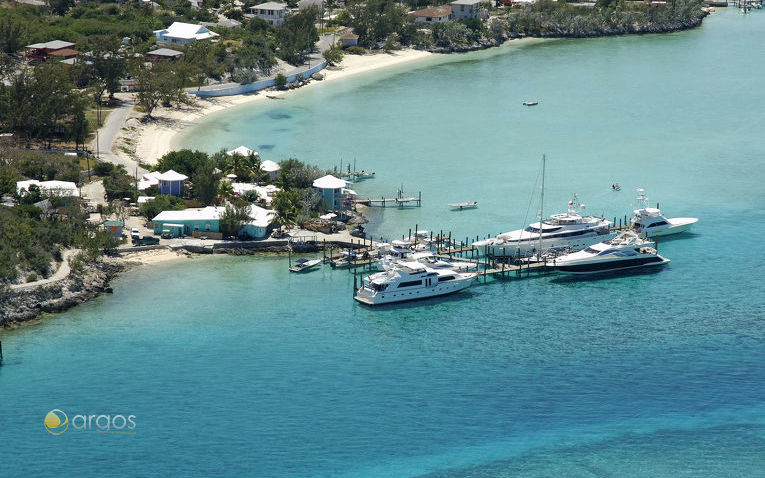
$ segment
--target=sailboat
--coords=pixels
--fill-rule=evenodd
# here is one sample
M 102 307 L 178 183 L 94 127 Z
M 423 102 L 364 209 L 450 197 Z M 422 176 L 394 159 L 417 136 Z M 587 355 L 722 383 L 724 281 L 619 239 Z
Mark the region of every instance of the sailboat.
M 568 212 L 551 215 L 547 220 L 543 219 L 545 170 L 547 157 L 543 155 L 540 218 L 540 222 L 529 224 L 526 228 L 500 234 L 496 237 L 473 243 L 478 247 L 486 247 L 487 255 L 497 258 L 510 258 L 517 259 L 530 256 L 534 254 L 538 255 L 542 251 L 579 250 L 614 236 L 610 231 L 611 222 L 602 217 L 588 216 L 581 215 L 585 206 L 579 203 L 576 195 L 568 202 Z

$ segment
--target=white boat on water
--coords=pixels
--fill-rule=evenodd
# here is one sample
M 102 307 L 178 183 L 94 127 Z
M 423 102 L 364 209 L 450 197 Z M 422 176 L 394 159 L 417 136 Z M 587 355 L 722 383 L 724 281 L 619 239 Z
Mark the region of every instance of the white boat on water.
M 289 268 L 290 272 L 304 272 L 308 271 L 312 269 L 316 266 L 321 263 L 321 259 L 307 260 L 309 259 L 300 258 L 295 261 L 295 265 Z
M 405 261 L 388 266 L 387 270 L 370 275 L 364 278 L 362 284 L 356 291 L 354 299 L 364 304 L 371 305 L 377 305 L 436 297 L 457 292 L 470 286 L 477 273 L 467 273 L 444 269 L 432 269 L 419 262 L 413 261 Z
M 450 203 L 449 205 L 452 209 L 456 210 L 473 209 L 477 208 L 477 202 L 475 201 L 469 201 L 465 202 L 455 203 Z
M 603 218 L 592 216 L 583 216 L 579 211 L 584 210 L 584 205 L 578 203 L 577 195 L 568 204 L 568 210 L 564 213 L 554 214 L 544 221 L 531 224 L 524 229 L 507 232 L 486 240 L 474 242 L 475 246 L 481 248 L 486 246 L 488 255 L 493 257 L 510 258 L 517 258 L 526 257 L 536 253 L 539 248 L 543 251 L 563 249 L 579 250 L 613 236 L 609 229 L 611 222 Z M 540 228 L 541 230 L 541 246 L 540 243 Z
M 652 208 L 648 206 L 648 199 L 643 188 L 637 189 L 638 196 L 637 200 L 640 207 L 634 210 L 634 215 L 631 220 L 632 229 L 640 235 L 646 238 L 672 235 L 688 231 L 699 220 L 696 218 L 667 218 L 663 216 L 660 209 L 656 208 Z
M 557 270 L 564 273 L 577 274 L 589 274 L 662 265 L 667 264 L 669 260 L 659 255 L 652 242 L 640 238 L 635 232 L 627 230 L 622 232 L 614 238 L 591 246 L 583 250 L 557 257 L 553 263 Z

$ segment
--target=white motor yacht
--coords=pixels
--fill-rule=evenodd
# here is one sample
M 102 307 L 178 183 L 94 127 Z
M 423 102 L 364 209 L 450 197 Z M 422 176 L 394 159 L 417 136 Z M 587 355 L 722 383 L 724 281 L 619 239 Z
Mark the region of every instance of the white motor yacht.
M 672 235 L 688 231 L 699 220 L 696 218 L 667 218 L 663 216 L 660 209 L 656 208 L 652 208 L 648 206 L 648 199 L 643 188 L 637 189 L 638 196 L 637 200 L 639 208 L 634 210 L 634 215 L 631 220 L 632 229 L 641 236 L 649 238 L 654 237 Z
M 355 300 L 368 305 L 376 305 L 435 297 L 453 293 L 469 287 L 477 274 L 459 272 L 448 269 L 432 269 L 419 262 L 413 261 L 403 261 L 387 267 L 386 271 L 373 274 L 364 278 L 362 284 L 356 291 Z
M 659 255 L 652 242 L 640 238 L 635 232 L 627 230 L 620 233 L 614 238 L 588 247 L 584 250 L 564 255 L 556 258 L 553 263 L 556 269 L 561 272 L 575 274 L 589 274 L 619 270 L 661 265 L 666 264 L 669 260 Z
M 487 255 L 495 257 L 518 258 L 530 256 L 535 253 L 540 246 L 540 228 L 541 232 L 541 251 L 569 249 L 574 250 L 579 250 L 613 236 L 610 230 L 611 221 L 593 216 L 582 216 L 579 211 L 584 210 L 584 204 L 577 204 L 577 198 L 575 194 L 573 200 L 569 202 L 567 212 L 553 215 L 547 220 L 530 224 L 527 228 L 504 233 L 493 238 L 473 243 L 477 247 L 487 246 Z

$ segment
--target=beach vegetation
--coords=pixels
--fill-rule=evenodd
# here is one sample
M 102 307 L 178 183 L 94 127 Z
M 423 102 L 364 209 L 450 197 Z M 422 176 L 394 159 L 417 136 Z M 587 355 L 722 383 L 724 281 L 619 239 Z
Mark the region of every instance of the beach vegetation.
M 162 156 L 152 170 L 164 172 L 172 169 L 177 172 L 192 178 L 196 173 L 197 169 L 209 161 L 209 156 L 204 152 L 196 150 L 184 149 L 172 151 Z
M 278 89 L 284 89 L 287 83 L 287 78 L 284 74 L 280 73 L 278 73 L 275 77 L 274 82 L 275 80 L 275 87 Z
M 339 64 L 342 60 L 344 53 L 341 47 L 337 45 L 332 45 L 331 47 L 323 52 L 323 56 L 326 61 L 331 65 L 335 65 Z
M 138 103 L 150 119 L 154 109 L 160 105 L 169 106 L 173 104 L 180 105 L 194 105 L 194 99 L 185 93 L 185 87 L 191 79 L 193 69 L 188 63 L 163 61 L 151 67 L 142 64 L 134 70 L 138 86 L 138 91 L 136 96 Z

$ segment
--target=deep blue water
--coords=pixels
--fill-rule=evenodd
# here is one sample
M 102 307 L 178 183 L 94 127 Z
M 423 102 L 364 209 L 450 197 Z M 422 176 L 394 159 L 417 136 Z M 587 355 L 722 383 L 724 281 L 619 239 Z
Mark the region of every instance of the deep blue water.
M 700 217 L 693 234 L 658 244 L 671 263 L 657 272 L 572 281 L 554 275 L 484 283 L 451 297 L 379 309 L 362 308 L 351 299 L 353 275 L 325 268 L 305 275 L 288 274 L 284 257 L 203 257 L 136 269 L 113 282 L 114 292 L 34 325 L 0 333 L 6 360 L 0 370 L 0 476 L 109 475 L 170 476 L 580 476 L 764 476 L 765 451 L 765 270 L 760 237 L 765 234 L 763 136 L 758 133 L 764 94 L 755 83 L 731 89 L 731 75 L 757 75 L 765 69 L 761 50 L 737 51 L 739 44 L 757 45 L 764 18 L 758 13 L 745 18 L 729 12 L 708 19 L 702 29 L 673 35 L 543 43 L 493 56 L 487 53 L 390 75 L 381 84 L 362 79 L 295 98 L 301 113 L 283 120 L 299 138 L 313 129 L 299 118 L 326 104 L 330 116 L 340 100 L 351 119 L 379 99 L 378 88 L 404 94 L 401 83 L 430 82 L 435 93 L 487 71 L 527 77 L 524 85 L 549 82 L 540 110 L 511 112 L 541 116 L 530 123 L 519 121 L 510 165 L 503 161 L 502 136 L 477 128 L 483 151 L 473 159 L 464 141 L 451 144 L 467 151 L 442 162 L 445 169 L 461 172 L 445 178 L 432 167 L 442 145 L 403 169 L 408 143 L 385 142 L 393 168 L 359 186 L 370 191 L 394 187 L 408 173 L 429 199 L 420 210 L 376 212 L 376 230 L 396 235 L 417 222 L 432 228 L 447 224 L 461 233 L 519 228 L 542 152 L 549 152 L 551 209 L 576 189 L 589 204 L 610 216 L 628 213 L 633 183 L 649 188 L 669 214 Z M 57 437 L 45 432 L 42 418 L 53 408 L 76 414 L 136 415 L 135 434 L 104 434 L 71 428 Z M 456 218 L 442 207 L 451 199 L 443 188 L 456 188 L 460 200 L 470 191 L 488 204 Z M 636 103 L 630 110 L 620 101 L 626 85 L 638 86 L 672 102 Z M 638 82 L 631 67 L 661 52 L 651 73 Z M 274 155 L 304 142 L 273 134 Z M 276 110 L 253 111 L 252 126 L 266 128 Z M 353 145 L 356 120 L 334 119 Z M 616 173 L 626 189 L 620 194 L 605 190 Z M 407 116 L 390 120 L 392 130 L 416 123 Z M 437 114 L 439 132 L 462 110 L 450 117 Z M 692 103 L 684 91 L 695 96 L 704 83 L 709 91 Z M 461 156 L 480 167 L 457 169 Z M 461 115 L 459 124 L 470 129 L 473 115 Z M 590 64 L 614 64 L 593 74 Z M 586 91 L 580 104 L 572 92 Z M 574 81 L 581 74 L 595 84 Z M 380 145 L 367 150 L 382 155 Z

